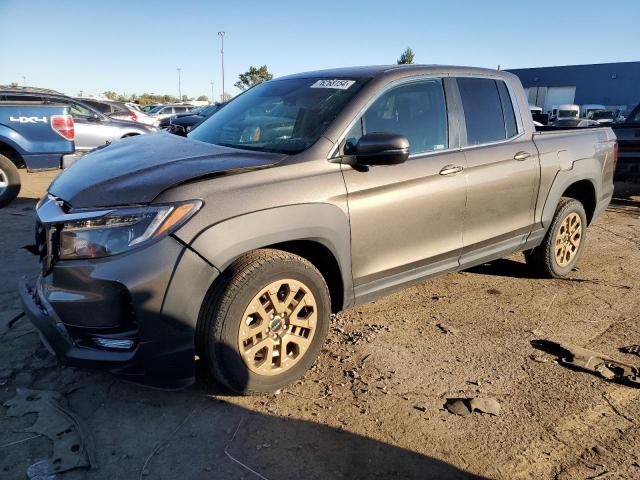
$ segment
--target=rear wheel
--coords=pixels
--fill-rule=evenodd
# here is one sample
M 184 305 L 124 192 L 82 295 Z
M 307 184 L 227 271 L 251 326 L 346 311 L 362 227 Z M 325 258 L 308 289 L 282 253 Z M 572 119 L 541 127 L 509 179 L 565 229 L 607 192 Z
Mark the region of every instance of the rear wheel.
M 287 252 L 266 249 L 256 251 L 239 259 L 227 269 L 209 294 L 202 311 L 197 334 L 202 352 L 215 378 L 236 392 L 247 394 L 274 391 L 297 380 L 312 366 L 326 338 L 330 316 L 330 300 L 328 288 L 320 272 L 306 259 Z
M 541 275 L 553 278 L 562 278 L 568 275 L 574 268 L 582 254 L 585 246 L 587 220 L 583 205 L 575 199 L 563 197 L 560 201 L 551 225 L 541 245 L 525 254 L 526 262 Z
M 0 154 L 0 208 L 8 204 L 16 198 L 20 192 L 21 186 L 20 176 L 17 168 L 11 160 Z

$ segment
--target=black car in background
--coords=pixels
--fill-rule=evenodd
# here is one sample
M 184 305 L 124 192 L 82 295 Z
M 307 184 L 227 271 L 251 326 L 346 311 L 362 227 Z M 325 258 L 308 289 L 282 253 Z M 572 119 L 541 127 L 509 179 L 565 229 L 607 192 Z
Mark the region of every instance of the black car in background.
M 615 180 L 629 180 L 640 181 L 640 103 L 627 117 L 624 123 L 610 125 L 613 129 L 618 141 L 619 157 L 615 175 Z
M 208 118 L 214 113 L 220 109 L 224 104 L 215 104 L 203 107 L 195 112 L 193 111 L 186 114 L 176 115 L 160 122 L 160 128 L 163 128 L 175 134 L 184 136 L 198 124 Z

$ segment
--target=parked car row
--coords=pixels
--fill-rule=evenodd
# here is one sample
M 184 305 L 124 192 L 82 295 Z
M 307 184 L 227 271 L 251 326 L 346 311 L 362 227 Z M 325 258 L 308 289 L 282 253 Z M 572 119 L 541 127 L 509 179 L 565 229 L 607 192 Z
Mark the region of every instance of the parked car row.
M 137 105 L 132 103 L 120 102 L 105 100 L 90 98 L 81 98 L 76 99 L 91 107 L 112 118 L 134 121 L 148 125 L 156 125 L 156 119 L 141 111 Z
M 161 120 L 159 126 L 161 129 L 165 129 L 175 134 L 184 136 L 199 124 L 221 108 L 223 104 L 215 104 L 197 108 L 187 113 L 175 115 Z
M 574 104 L 565 104 L 561 105 L 554 105 L 548 112 L 543 112 L 542 108 L 534 105 L 530 105 L 530 110 L 535 120 L 545 125 L 549 123 L 565 120 L 591 120 L 601 124 L 611 124 L 624 122 L 625 117 L 621 116 L 620 111 L 611 109 L 599 104 L 585 104 L 581 106 Z M 590 122 L 583 122 L 583 126 L 589 126 Z
M 0 206 L 6 205 L 18 195 L 20 188 L 20 179 L 18 168 L 26 167 L 27 171 L 64 168 L 72 164 L 81 156 L 94 149 L 124 138 L 151 133 L 158 131 L 157 127 L 107 115 L 89 103 L 54 92 L 34 89 L 0 90 Z

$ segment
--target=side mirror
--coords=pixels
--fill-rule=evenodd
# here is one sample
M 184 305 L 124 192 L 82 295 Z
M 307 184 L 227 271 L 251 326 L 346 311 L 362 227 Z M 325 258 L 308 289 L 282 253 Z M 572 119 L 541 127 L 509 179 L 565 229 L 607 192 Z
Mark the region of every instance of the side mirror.
M 375 132 L 363 135 L 352 149 L 358 165 L 391 165 L 403 163 L 408 159 L 410 145 L 408 139 L 404 136 L 391 133 L 381 133 Z

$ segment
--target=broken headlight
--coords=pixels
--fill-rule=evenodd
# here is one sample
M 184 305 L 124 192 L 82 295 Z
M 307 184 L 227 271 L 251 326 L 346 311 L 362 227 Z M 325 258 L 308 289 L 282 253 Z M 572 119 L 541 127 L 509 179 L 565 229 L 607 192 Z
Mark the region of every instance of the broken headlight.
M 119 208 L 108 211 L 103 215 L 84 219 L 80 218 L 63 224 L 59 234 L 59 259 L 98 258 L 122 253 L 151 242 L 171 233 L 181 226 L 199 210 L 202 205 L 202 201 L 196 200 L 176 204 L 154 205 L 143 207 Z

